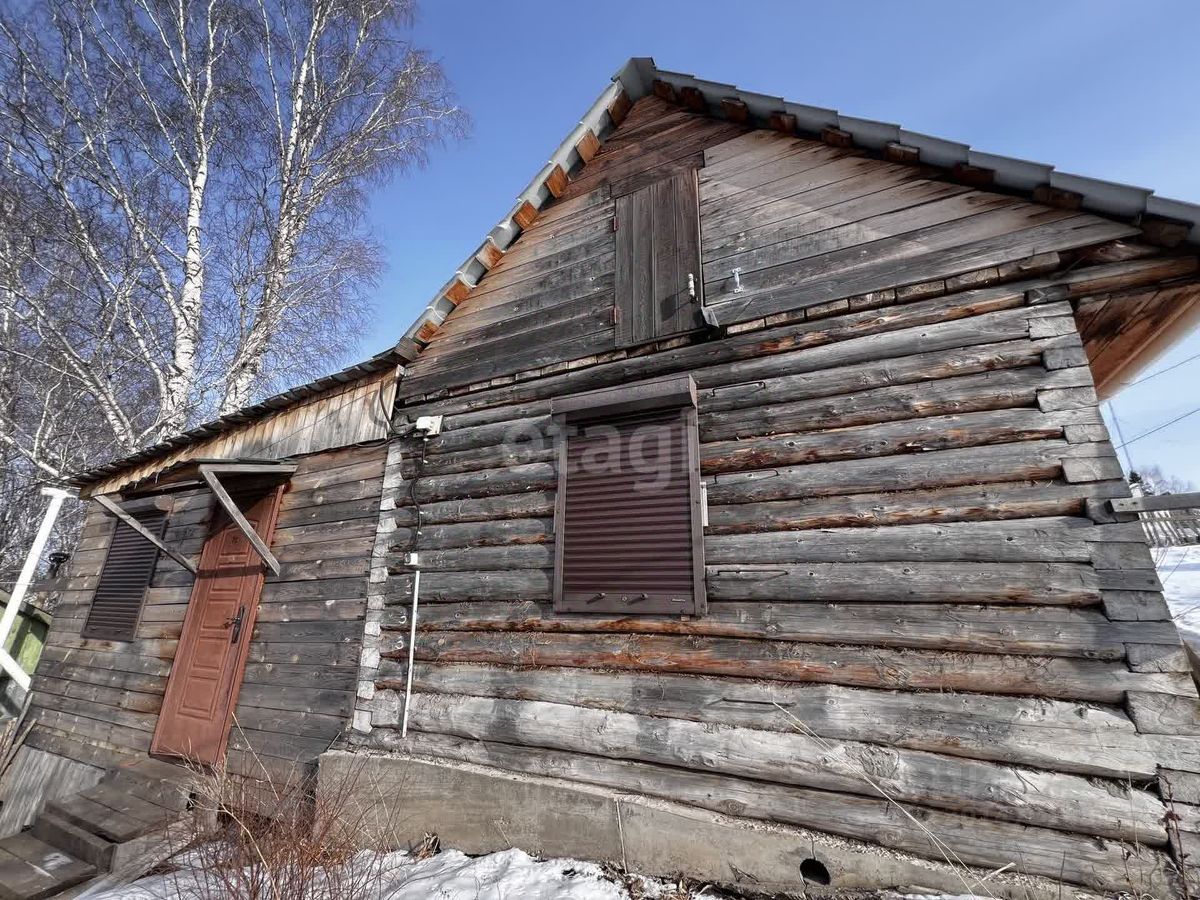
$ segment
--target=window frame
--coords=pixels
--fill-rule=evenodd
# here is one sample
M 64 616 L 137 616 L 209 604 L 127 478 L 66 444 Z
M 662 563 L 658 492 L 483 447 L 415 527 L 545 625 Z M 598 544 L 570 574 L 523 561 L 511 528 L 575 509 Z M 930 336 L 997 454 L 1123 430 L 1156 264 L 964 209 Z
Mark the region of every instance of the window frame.
M 557 614 L 693 617 L 706 615 L 707 609 L 704 554 L 705 493 L 700 471 L 697 389 L 693 377 L 683 374 L 596 390 L 551 400 L 551 413 L 554 427 L 557 482 L 554 511 L 554 551 L 553 610 Z M 568 445 L 573 423 L 585 420 L 590 424 L 601 424 L 606 419 L 640 411 L 677 409 L 683 418 L 683 432 L 686 442 L 688 477 L 688 508 L 690 519 L 692 590 L 691 601 L 684 610 L 652 608 L 643 610 L 616 598 L 580 609 L 577 602 L 564 598 L 567 478 Z

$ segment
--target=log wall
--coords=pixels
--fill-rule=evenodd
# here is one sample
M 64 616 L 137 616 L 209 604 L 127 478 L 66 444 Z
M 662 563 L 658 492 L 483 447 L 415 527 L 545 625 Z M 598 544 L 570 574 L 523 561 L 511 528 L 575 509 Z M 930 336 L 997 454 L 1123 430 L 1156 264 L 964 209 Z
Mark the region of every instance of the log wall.
M 229 771 L 246 777 L 286 779 L 331 746 L 348 727 L 352 712 L 366 598 L 366 583 L 377 520 L 386 447 L 378 444 L 297 457 L 298 467 L 284 494 L 272 548 L 282 567 L 279 576 L 267 574 L 227 752 Z M 115 522 L 93 503 L 71 562 L 70 578 L 55 614 L 42 659 L 34 676 L 32 714 L 36 722 L 26 745 L 98 767 L 109 766 L 148 752 L 194 577 L 171 559 L 159 557 L 134 642 L 87 640 L 80 636 Z M 122 504 L 129 510 L 155 504 L 169 512 L 165 543 L 198 560 L 213 512 L 213 496 L 205 488 L 140 498 Z
M 927 857 L 1047 876 L 1105 891 L 1172 891 L 1170 870 L 1181 841 L 1164 818 L 1164 770 L 1190 791 L 1200 784 L 1198 696 L 1139 525 L 1107 511 L 1107 500 L 1129 494 L 1100 414 L 1073 303 L 1192 271 L 1195 263 L 1151 254 L 1113 264 L 1075 252 L 1136 232 L 1129 226 L 991 195 L 809 142 L 732 134 L 730 125 L 685 115 L 654 100 L 640 101 L 616 135 L 453 314 L 401 383 L 399 416 L 445 415 L 440 437 L 391 443 L 376 541 L 356 728 L 361 745 L 642 792 L 739 816 L 788 823 Z M 699 387 L 699 433 L 710 512 L 705 537 L 709 614 L 696 618 L 554 614 L 551 604 L 555 465 L 549 415 L 551 398 L 674 372 L 690 372 Z M 700 162 L 706 291 L 717 307 L 733 312 L 724 331 L 613 350 L 610 220 L 614 193 Z M 403 559 L 419 548 L 422 572 L 409 738 L 400 740 L 413 574 Z M 739 262 L 748 296 L 730 293 L 722 267 Z

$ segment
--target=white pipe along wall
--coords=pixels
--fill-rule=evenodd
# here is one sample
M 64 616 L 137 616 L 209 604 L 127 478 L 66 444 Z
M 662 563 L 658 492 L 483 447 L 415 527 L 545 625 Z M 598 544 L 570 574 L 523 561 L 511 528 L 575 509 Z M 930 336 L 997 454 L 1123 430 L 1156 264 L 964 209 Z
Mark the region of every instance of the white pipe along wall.
M 73 496 L 72 492 L 57 487 L 42 487 L 42 494 L 49 497 L 50 501 L 3 614 L 0 620 L 0 667 L 23 689 L 27 691 L 31 688 L 31 677 L 24 672 L 4 647 L 28 588 L 32 582 L 40 559 L 62 505 L 66 498 Z

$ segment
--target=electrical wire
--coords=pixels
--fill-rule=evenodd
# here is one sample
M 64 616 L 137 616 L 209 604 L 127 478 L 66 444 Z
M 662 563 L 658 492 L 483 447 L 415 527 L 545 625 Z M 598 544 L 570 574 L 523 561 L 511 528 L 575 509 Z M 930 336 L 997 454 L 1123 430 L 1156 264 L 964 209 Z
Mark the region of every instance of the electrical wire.
M 1132 387 L 1150 380 L 1200 358 L 1200 352 L 1166 368 L 1131 382 L 1121 384 L 1122 388 Z
M 1174 424 L 1200 412 L 1200 406 L 1186 413 L 1159 426 L 1132 438 L 1118 446 L 1116 449 L 1120 449 L 1129 445 L 1135 442 L 1158 432 Z

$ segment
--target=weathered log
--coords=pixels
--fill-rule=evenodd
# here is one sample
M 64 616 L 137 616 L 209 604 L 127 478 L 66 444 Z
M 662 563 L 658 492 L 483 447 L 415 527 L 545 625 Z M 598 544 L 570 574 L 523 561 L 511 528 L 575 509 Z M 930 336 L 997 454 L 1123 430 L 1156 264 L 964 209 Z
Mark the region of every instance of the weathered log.
M 1025 307 L 1024 287 L 1020 283 L 1000 288 L 987 288 L 899 306 L 882 313 L 874 310 L 858 311 L 835 319 L 799 323 L 726 338 L 718 346 L 711 343 L 692 345 L 594 366 L 590 368 L 471 393 L 438 402 L 434 410 L 413 403 L 409 414 L 441 413 L 450 414 L 561 395 L 677 371 L 694 371 L 724 363 L 726 367 L 712 378 L 697 378 L 702 387 L 760 378 L 767 356 L 830 345 L 819 352 L 808 353 L 792 372 L 809 371 L 912 354 L 913 334 L 869 338 L 943 322 L 974 318 L 990 312 L 1021 308 L 1026 316 L 1040 314 L 1045 307 Z M 400 397 L 414 398 L 448 387 L 428 379 L 419 381 L 406 377 L 399 387 Z M 1006 339 L 1028 337 L 1026 327 Z M 1001 339 L 989 335 L 978 342 L 988 343 Z M 961 336 L 955 336 L 954 345 L 963 346 Z
M 912 490 L 944 486 L 953 487 L 1003 481 L 1012 482 L 1053 478 L 1061 472 L 1062 460 L 1072 446 L 1063 441 L 1046 440 L 965 449 L 794 466 L 716 476 L 708 480 L 708 501 L 714 505 L 748 503 L 810 497 L 842 496 L 855 494 Z
M 1092 567 L 1074 563 L 810 563 L 803 565 L 707 566 L 705 580 L 710 600 L 795 601 L 814 599 L 823 602 L 981 602 L 1080 605 L 1100 603 L 1100 591 Z M 422 600 L 429 602 L 450 602 L 476 600 L 549 600 L 553 573 L 551 569 L 522 568 L 487 571 L 427 571 L 422 577 Z M 407 597 L 409 593 L 408 577 L 398 567 L 386 590 L 386 596 Z
M 795 731 L 797 719 L 815 733 L 826 737 L 861 741 L 1107 778 L 1153 780 L 1160 758 L 1154 741 L 1138 734 L 1129 718 L 1116 708 L 1047 700 L 991 695 L 968 696 L 928 692 L 884 691 L 819 684 L 797 684 L 687 675 L 607 672 L 573 669 L 517 669 L 495 666 L 420 663 L 415 669 L 414 686 L 426 692 L 535 700 L 779 731 Z M 1189 766 L 1200 760 L 1200 740 L 1180 738 L 1177 755 Z M 404 683 L 382 681 L 381 689 L 393 684 L 400 691 Z
M 863 527 L 1031 518 L 1049 516 L 1076 516 L 1084 513 L 1086 498 L 1120 495 L 1123 491 L 1106 483 L 1087 485 L 1067 485 L 1050 481 L 1035 482 L 1015 480 L 1007 483 L 998 482 L 925 490 L 908 490 L 756 503 L 710 505 L 708 534 L 748 533 L 764 531 L 846 527 Z
M 646 716 L 564 704 L 458 695 L 416 694 L 409 715 L 411 727 L 476 739 L 627 759 L 872 797 L 889 796 L 897 801 L 1126 840 L 1140 840 L 1157 847 L 1166 843 L 1162 804 L 1148 792 L 1096 786 L 1077 776 L 1013 769 L 992 763 L 847 741 L 835 742 L 811 735 L 799 721 L 793 733 Z
M 1123 664 L 1093 660 L 920 651 L 689 636 L 447 632 L 420 633 L 416 648 L 417 659 L 430 662 L 464 662 L 533 667 L 544 666 L 721 675 L 878 688 L 1024 695 L 1112 703 L 1122 702 L 1128 689 L 1195 697 L 1195 687 L 1187 676 L 1130 672 Z M 381 678 L 403 671 L 407 650 L 386 651 L 380 668 Z
M 868 645 L 1120 660 L 1135 642 L 1154 644 L 1173 637 L 1171 623 L 1122 624 L 1110 622 L 1098 611 L 1065 608 L 945 605 L 939 604 L 834 604 L 821 600 L 783 603 L 710 602 L 706 616 L 687 620 L 668 616 L 555 614 L 547 601 L 448 603 L 431 606 L 419 617 L 418 626 L 422 631 L 522 631 L 560 633 L 624 633 L 690 635 L 838 644 L 850 637 Z M 382 619 L 383 627 L 407 631 L 407 624 L 385 609 Z

